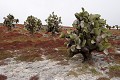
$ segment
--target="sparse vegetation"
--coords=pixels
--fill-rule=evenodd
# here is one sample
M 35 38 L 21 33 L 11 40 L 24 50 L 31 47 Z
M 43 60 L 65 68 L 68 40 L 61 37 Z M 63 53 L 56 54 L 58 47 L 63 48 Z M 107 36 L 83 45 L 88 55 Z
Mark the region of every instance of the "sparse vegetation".
M 108 73 L 111 78 L 114 77 L 120 77 L 120 65 L 113 65 L 115 66 L 110 66 L 109 69 L 109 73 Z
M 2 60 L 8 58 L 13 57 L 13 53 L 11 53 L 7 51 L 0 51 L 0 60 Z
M 28 54 L 24 53 L 26 54 L 22 54 L 19 56 L 17 56 L 16 60 L 29 62 L 37 61 L 42 60 L 41 55 L 37 53 L 26 53 Z
M 93 68 L 89 70 L 91 71 L 93 75 L 100 75 L 102 73 L 98 72 L 95 68 Z
M 64 59 L 67 59 L 68 53 L 66 48 L 64 47 L 58 47 L 60 48 L 56 48 L 58 49 L 56 50 L 51 49 L 51 50 L 53 53 L 51 54 L 55 54 L 53 55 L 49 54 L 47 55 L 47 59 L 50 59 L 60 61 L 60 64 L 65 64 L 63 63 L 67 64 L 67 61 L 64 61 Z M 48 53 L 52 53 L 49 51 L 48 51 Z M 59 64 L 59 63 L 58 62 L 58 64 Z

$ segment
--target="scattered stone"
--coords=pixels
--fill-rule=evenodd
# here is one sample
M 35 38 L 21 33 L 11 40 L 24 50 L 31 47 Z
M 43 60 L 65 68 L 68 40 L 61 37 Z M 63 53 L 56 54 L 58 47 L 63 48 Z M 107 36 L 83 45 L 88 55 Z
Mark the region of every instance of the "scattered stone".
M 46 34 L 43 34 L 43 37 L 50 37 Z
M 56 48 L 54 50 L 58 51 L 60 49 Z
M 39 80 L 39 79 L 38 75 L 34 75 L 36 76 L 33 76 L 29 79 L 32 80 Z

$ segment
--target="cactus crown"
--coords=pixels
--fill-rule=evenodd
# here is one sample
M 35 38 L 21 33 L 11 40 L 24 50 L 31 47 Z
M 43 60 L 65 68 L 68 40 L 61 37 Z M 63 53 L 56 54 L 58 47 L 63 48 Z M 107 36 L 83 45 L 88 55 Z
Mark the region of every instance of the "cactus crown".
M 55 34 L 55 32 L 59 32 L 59 24 L 63 23 L 61 21 L 61 17 L 58 17 L 58 16 L 54 14 L 54 12 L 51 13 L 53 14 L 50 14 L 48 18 L 45 20 L 47 24 L 48 30 L 46 31 L 51 32 L 53 33 L 51 34 Z
M 10 14 L 8 15 L 6 16 L 8 17 L 4 17 L 4 23 L 3 21 L 4 26 L 8 27 L 8 30 L 11 30 L 12 27 L 15 27 L 15 23 L 18 23 L 20 21 L 18 19 L 14 19 L 14 16 Z
M 41 20 L 31 15 L 32 16 L 28 16 L 26 21 L 24 23 L 25 28 L 29 31 L 30 31 L 31 35 L 32 34 L 37 31 L 40 30 L 41 26 L 42 26 L 42 24 Z

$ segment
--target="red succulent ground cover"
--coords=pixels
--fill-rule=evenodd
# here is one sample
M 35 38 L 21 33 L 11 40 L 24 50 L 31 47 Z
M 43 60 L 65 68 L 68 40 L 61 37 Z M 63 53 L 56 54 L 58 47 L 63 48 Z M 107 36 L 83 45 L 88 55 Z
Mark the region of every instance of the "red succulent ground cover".
M 110 40 L 110 43 L 116 45 L 120 45 L 120 40 Z
M 56 39 L 56 40 L 42 41 L 33 42 L 31 41 L 19 42 L 21 41 L 15 41 L 10 43 L 8 42 L 4 43 L 0 43 L 0 50 L 5 49 L 3 50 L 16 49 L 21 49 L 27 47 L 35 47 L 48 48 L 55 48 L 64 46 L 64 44 L 65 40 Z
M 0 29 L 0 30 L 2 33 L 0 36 L 1 36 L 0 39 L 0 50 L 5 49 L 3 50 L 14 49 L 21 49 L 27 47 L 32 47 L 30 46 L 35 47 L 48 48 L 52 48 L 64 46 L 64 44 L 65 40 L 63 39 L 59 39 L 59 38 L 55 36 L 56 37 L 41 38 L 44 40 L 40 41 L 42 40 L 37 40 L 33 42 L 32 40 L 31 42 L 32 37 L 33 39 L 37 39 L 43 37 L 41 33 L 36 33 L 33 35 L 25 35 L 27 34 L 25 31 L 26 34 L 20 33 L 19 30 L 12 30 L 14 31 L 8 32 L 6 27 L 1 26 Z M 23 41 L 19 41 L 15 40 L 16 38 L 17 37 L 28 39 L 29 40 Z M 14 40 L 16 41 L 11 41 Z M 19 27 L 17 28 L 19 29 Z M 21 26 L 20 27 L 21 29 Z M 4 31 L 5 30 L 7 31 Z
M 8 32 L 6 27 L 2 26 L 0 26 L 0 50 L 7 50 L 11 49 L 13 50 L 18 49 L 22 49 L 27 47 L 31 47 L 44 48 L 49 48 L 51 50 L 53 48 L 61 47 L 65 47 L 64 42 L 67 40 L 59 38 L 59 35 L 55 36 L 50 36 L 50 33 L 45 33 L 47 32 L 41 33 L 43 32 L 39 33 L 35 33 L 34 35 L 30 35 L 28 31 L 26 31 L 22 28 L 24 28 L 24 26 L 20 24 L 18 24 L 16 28 L 9 32 Z M 116 45 L 119 46 L 120 44 L 120 40 L 113 40 L 111 39 L 109 40 L 112 45 Z M 119 31 L 115 32 L 116 30 L 115 31 L 113 30 L 110 31 L 115 33 L 112 34 L 115 35 L 120 36 Z M 113 48 L 110 48 L 108 51 L 111 53 L 114 53 L 115 52 Z M 43 37 L 43 34 L 48 34 L 49 37 Z M 66 27 L 65 30 L 63 28 L 63 32 L 66 32 Z M 17 38 L 24 40 L 22 41 L 18 40 Z M 99 53 L 103 54 L 102 52 Z M 20 32 L 21 31 L 23 32 Z
M 55 48 L 64 46 L 64 44 L 65 40 L 60 39 L 56 39 L 56 40 L 43 41 L 38 41 L 35 45 L 35 47 L 48 48 Z

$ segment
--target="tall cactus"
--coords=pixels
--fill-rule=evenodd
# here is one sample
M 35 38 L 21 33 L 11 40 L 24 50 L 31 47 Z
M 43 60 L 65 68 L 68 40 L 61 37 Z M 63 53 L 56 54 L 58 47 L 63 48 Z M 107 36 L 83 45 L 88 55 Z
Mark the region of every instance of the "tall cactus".
M 42 24 L 41 20 L 31 15 L 32 16 L 28 16 L 26 21 L 24 23 L 25 28 L 32 34 L 35 32 L 40 30 L 42 25 Z
M 57 32 L 59 32 L 59 28 L 60 28 L 59 24 L 63 23 L 61 21 L 61 17 L 58 17 L 58 16 L 54 14 L 54 12 L 51 13 L 53 14 L 50 14 L 48 18 L 45 20 L 47 24 L 48 30 L 47 28 L 47 32 L 52 32 L 52 36 L 53 35 Z
M 104 51 L 106 53 L 108 47 L 109 49 L 110 45 L 111 44 L 109 44 L 107 39 L 110 35 L 110 34 L 106 28 L 105 29 L 106 21 L 107 20 L 102 19 L 99 14 L 90 14 L 86 11 L 84 10 L 86 9 L 82 8 L 82 12 L 78 13 L 75 13 L 76 20 L 73 23 L 73 28 L 74 26 L 76 30 L 75 30 L 71 32 L 68 31 L 67 34 L 61 34 L 60 37 L 65 38 L 67 38 L 68 41 L 67 46 L 70 54 L 68 55 L 71 57 L 72 57 L 76 54 L 80 53 L 82 54 L 84 58 L 83 62 L 85 61 L 89 61 L 87 60 L 91 59 L 91 53 L 93 50 L 100 51 Z
M 15 27 L 15 22 L 16 24 L 20 21 L 18 19 L 14 19 L 14 16 L 10 14 L 8 15 L 6 15 L 8 16 L 3 18 L 4 20 L 3 25 L 7 27 L 9 32 L 10 30 L 11 32 L 12 27 Z

